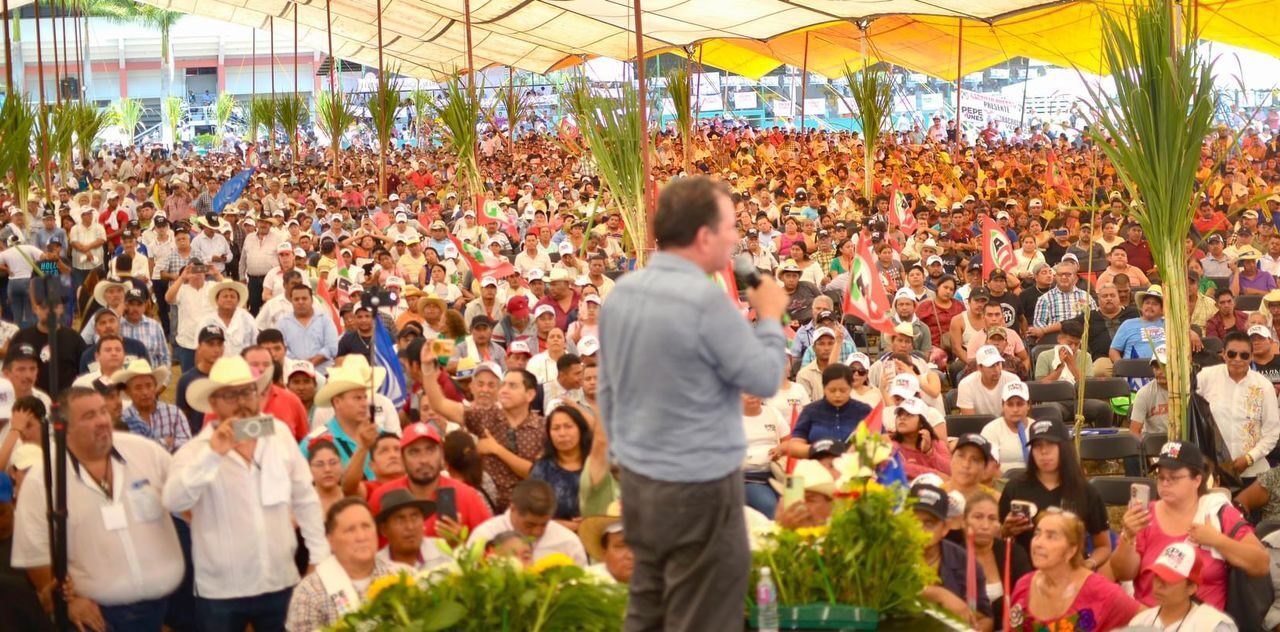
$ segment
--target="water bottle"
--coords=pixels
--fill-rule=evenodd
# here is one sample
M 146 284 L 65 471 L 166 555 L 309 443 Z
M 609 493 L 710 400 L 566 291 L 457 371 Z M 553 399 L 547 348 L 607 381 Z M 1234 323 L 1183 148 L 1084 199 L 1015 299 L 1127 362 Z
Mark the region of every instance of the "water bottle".
M 769 567 L 763 567 L 760 571 L 760 577 L 756 586 L 757 616 L 757 631 L 762 632 L 779 632 L 779 623 L 776 587 L 771 576 L 771 571 Z

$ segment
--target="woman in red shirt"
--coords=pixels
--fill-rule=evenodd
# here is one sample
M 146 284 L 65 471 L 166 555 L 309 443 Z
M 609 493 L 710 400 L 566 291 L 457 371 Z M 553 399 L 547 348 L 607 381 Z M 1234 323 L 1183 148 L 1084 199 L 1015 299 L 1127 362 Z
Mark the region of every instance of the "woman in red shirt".
M 965 308 L 961 303 L 953 298 L 958 283 L 952 275 L 945 275 L 937 282 L 935 290 L 936 294 L 934 298 L 923 301 L 916 309 L 916 315 L 926 326 L 930 334 L 933 349 L 930 355 L 931 362 L 940 357 L 945 358 L 945 353 L 941 339 L 943 334 L 950 331 L 951 322 L 954 317 L 964 312 Z

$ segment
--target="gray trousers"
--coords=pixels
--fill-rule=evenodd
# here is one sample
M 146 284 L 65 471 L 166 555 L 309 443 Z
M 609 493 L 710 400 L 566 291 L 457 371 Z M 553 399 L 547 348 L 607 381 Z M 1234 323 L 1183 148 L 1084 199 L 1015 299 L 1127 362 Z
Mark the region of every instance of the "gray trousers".
M 628 632 L 654 631 L 691 632 L 739 631 L 744 628 L 744 609 L 751 559 L 744 515 L 744 481 L 740 471 L 718 480 L 699 483 L 679 483 L 654 480 L 624 468 L 620 479 L 626 540 L 634 555 L 635 564 L 629 588 L 630 596 L 624 630 Z

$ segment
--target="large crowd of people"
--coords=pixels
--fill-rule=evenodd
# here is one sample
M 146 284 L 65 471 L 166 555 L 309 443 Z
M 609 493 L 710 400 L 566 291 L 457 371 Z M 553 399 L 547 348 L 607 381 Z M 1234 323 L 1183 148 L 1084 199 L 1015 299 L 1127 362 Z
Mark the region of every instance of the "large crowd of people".
M 71 621 L 82 630 L 313 630 L 359 606 L 370 583 L 379 576 L 448 565 L 436 542 L 475 543 L 526 564 L 559 552 L 605 581 L 630 583 L 635 563 L 623 522 L 651 547 L 680 512 L 637 519 L 622 491 L 656 502 L 653 490 L 629 482 L 657 471 L 683 473 L 715 465 L 689 459 L 691 442 L 726 442 L 719 457 L 742 465 L 746 524 L 752 532 L 822 525 L 832 514 L 836 462 L 857 426 L 878 413 L 904 459 L 937 582 L 921 597 L 980 628 L 1064 629 L 1109 630 L 1133 623 L 1161 629 L 1232 630 L 1280 623 L 1226 612 L 1233 582 L 1270 573 L 1269 553 L 1254 528 L 1280 515 L 1280 288 L 1280 121 L 1267 117 L 1239 137 L 1222 127 L 1204 144 L 1186 278 L 1164 278 L 1128 209 L 1134 198 L 1084 132 L 1056 126 L 1009 132 L 990 125 L 970 145 L 940 120 L 889 137 L 877 151 L 868 193 L 857 133 L 758 128 L 718 121 L 698 126 L 686 164 L 680 138 L 664 131 L 653 148 L 656 180 L 707 178 L 732 202 L 721 238 L 784 291 L 785 370 L 768 393 L 741 396 L 742 439 L 685 433 L 637 438 L 605 415 L 639 414 L 696 417 L 725 387 L 687 365 L 669 375 L 637 370 L 607 352 L 656 357 L 717 333 L 706 308 L 687 302 L 674 267 L 661 301 L 609 303 L 615 288 L 625 287 L 638 249 L 589 160 L 547 134 L 483 138 L 479 165 L 485 191 L 467 191 L 452 156 L 437 148 L 393 150 L 384 166 L 366 149 L 273 156 L 264 147 L 205 155 L 114 145 L 54 171 L 54 189 L 20 200 L 0 189 L 0 290 L 5 298 L 0 333 L 0 611 L 29 630 L 49 629 L 53 592 L 67 599 Z M 1243 486 L 1222 492 L 1196 444 L 1161 441 L 1168 424 L 1163 285 L 1187 286 L 1197 386 Z M 1133 502 L 1116 522 L 1082 467 L 1068 429 L 1078 413 L 1093 427 L 1155 443 L 1150 460 L 1126 459 L 1128 474 L 1155 474 L 1148 502 Z M 66 422 L 69 582 L 54 586 L 40 428 L 55 406 Z M 842 308 L 852 275 L 867 265 L 882 279 L 893 333 L 874 331 Z M 1041 399 L 1048 386 L 1129 376 L 1131 397 Z M 979 227 L 993 219 L 1015 247 L 1008 268 L 984 275 Z M 668 402 L 637 399 L 651 381 L 672 381 L 686 397 Z M 745 376 L 770 374 L 776 359 L 735 351 Z M 219 190 L 246 169 L 254 169 L 241 194 L 219 208 Z M 788 505 L 780 494 L 794 468 L 804 496 Z M 658 312 L 686 323 L 668 332 L 644 326 Z M 875 259 L 859 260 L 858 245 L 870 240 Z

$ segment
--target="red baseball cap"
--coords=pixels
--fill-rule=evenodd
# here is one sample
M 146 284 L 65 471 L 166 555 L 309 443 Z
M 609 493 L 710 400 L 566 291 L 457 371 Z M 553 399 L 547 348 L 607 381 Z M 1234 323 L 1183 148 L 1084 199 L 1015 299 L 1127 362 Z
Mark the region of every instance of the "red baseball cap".
M 1167 582 L 1176 582 L 1185 579 L 1194 584 L 1201 584 L 1202 561 L 1197 554 L 1196 548 L 1185 542 L 1179 542 L 1168 545 L 1151 566 L 1146 570 L 1156 575 Z
M 430 440 L 438 444 L 442 444 L 442 440 L 434 427 L 426 423 L 419 422 L 410 425 L 404 431 L 400 440 L 401 450 L 414 442 L 423 439 Z
M 529 316 L 530 312 L 529 302 L 527 296 L 522 295 L 518 295 L 510 298 L 507 303 L 506 308 L 507 313 L 516 318 L 524 318 Z

